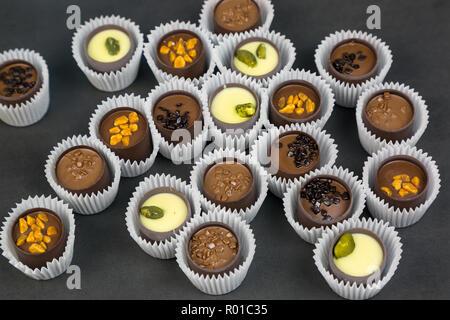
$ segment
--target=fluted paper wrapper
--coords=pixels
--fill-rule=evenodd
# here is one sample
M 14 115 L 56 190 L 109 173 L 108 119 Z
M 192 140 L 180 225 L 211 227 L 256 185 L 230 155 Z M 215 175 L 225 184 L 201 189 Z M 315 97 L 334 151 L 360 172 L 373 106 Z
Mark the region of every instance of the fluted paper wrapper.
M 401 240 L 394 228 L 387 223 L 382 221 L 362 218 L 361 220 L 352 218 L 324 231 L 321 237 L 315 245 L 314 254 L 313 258 L 318 269 L 332 290 L 337 294 L 345 299 L 358 300 L 362 300 L 371 298 L 377 294 L 389 281 L 394 275 L 400 261 L 402 252 L 402 245 Z M 385 245 L 386 251 L 386 264 L 379 280 L 373 283 L 368 285 L 345 282 L 334 277 L 329 268 L 329 251 L 332 241 L 339 233 L 352 228 L 362 228 L 370 230 L 379 236 Z
M 41 87 L 31 98 L 24 102 L 14 105 L 4 105 L 0 103 L 0 119 L 7 124 L 13 126 L 22 127 L 31 125 L 41 120 L 48 110 L 50 101 L 49 92 L 49 72 L 46 62 L 40 54 L 32 50 L 26 49 L 14 49 L 0 53 L 0 64 L 1 64 L 7 61 L 17 59 L 24 60 L 32 64 L 38 72 L 42 82 Z
M 257 163 L 251 160 L 249 156 L 237 150 L 226 148 L 228 149 L 217 149 L 205 155 L 194 165 L 190 175 L 191 184 L 194 189 L 199 191 L 202 207 L 204 211 L 209 212 L 215 210 L 222 210 L 228 213 L 239 216 L 249 224 L 256 216 L 267 194 L 268 188 L 267 175 L 262 167 Z M 250 168 L 252 172 L 257 194 L 257 200 L 249 207 L 241 209 L 233 209 L 224 207 L 216 204 L 206 198 L 203 194 L 203 178 L 206 168 L 211 164 L 224 158 L 236 158 L 239 163 L 246 163 Z
M 273 31 L 270 32 L 265 30 L 253 30 L 242 33 L 231 35 L 227 37 L 215 47 L 215 56 L 218 68 L 223 74 L 227 69 L 231 71 L 231 58 L 236 47 L 243 40 L 253 37 L 259 37 L 267 39 L 273 42 L 279 50 L 280 55 L 281 67 L 280 71 L 276 74 L 291 69 L 295 61 L 296 55 L 296 50 L 292 42 L 283 35 L 280 34 Z M 257 79 L 251 76 L 245 75 L 244 76 L 249 78 L 256 82 L 257 85 L 267 88 L 270 81 L 274 78 L 275 75 L 269 77 Z
M 191 206 L 191 219 L 201 214 L 201 208 L 198 191 L 192 189 L 190 185 L 178 178 L 174 176 L 163 174 L 156 174 L 146 178 L 137 186 L 133 195 L 129 202 L 125 216 L 126 225 L 131 237 L 139 246 L 146 253 L 153 257 L 161 259 L 170 259 L 175 257 L 175 250 L 177 242 L 176 234 L 164 241 L 159 241 L 151 242 L 144 239 L 140 236 L 139 223 L 136 213 L 139 209 L 138 207 L 141 200 L 146 193 L 153 189 L 161 187 L 170 187 L 179 191 L 185 195 Z
M 193 218 L 177 237 L 176 257 L 178 265 L 195 287 L 206 294 L 215 295 L 221 295 L 229 293 L 239 287 L 245 278 L 254 256 L 256 247 L 255 239 L 252 231 L 249 225 L 237 215 L 221 210 L 215 210 Z M 223 275 L 207 276 L 197 273 L 190 269 L 187 262 L 186 242 L 189 241 L 189 237 L 194 229 L 201 224 L 207 222 L 220 222 L 229 226 L 236 234 L 240 241 L 242 260 L 241 264 L 235 269 Z
M 149 35 L 147 35 L 148 41 L 145 45 L 144 50 L 144 55 L 151 70 L 159 83 L 168 82 L 178 79 L 184 79 L 190 82 L 195 86 L 200 87 L 209 75 L 213 74 L 216 64 L 214 57 L 213 45 L 205 32 L 196 25 L 189 22 L 184 22 L 176 20 L 165 24 L 161 24 L 151 31 Z M 157 55 L 157 46 L 160 39 L 170 32 L 181 29 L 184 30 L 188 30 L 198 35 L 203 44 L 203 51 L 205 49 L 207 70 L 202 76 L 193 79 L 175 76 L 162 70 L 156 65 Z
M 385 43 L 373 35 L 366 32 L 358 31 L 346 31 L 342 30 L 329 35 L 321 42 L 315 52 L 315 63 L 320 75 L 329 83 L 335 95 L 336 103 L 345 107 L 354 108 L 359 96 L 364 89 L 383 82 L 383 81 L 391 66 L 393 61 L 391 50 Z M 338 43 L 344 40 L 353 38 L 356 38 L 364 40 L 370 43 L 376 49 L 378 57 L 378 69 L 376 75 L 370 79 L 360 84 L 351 84 L 338 80 L 328 72 L 328 61 L 333 47 Z
M 319 169 L 323 167 L 329 167 L 333 166 L 336 160 L 338 151 L 337 146 L 331 136 L 319 127 L 311 124 L 297 124 L 298 123 L 280 127 L 272 127 L 267 131 L 262 133 L 251 147 L 250 155 L 254 161 L 260 164 L 269 177 L 268 180 L 270 191 L 279 198 L 282 198 L 288 187 L 293 183 L 297 183 L 299 178 L 293 179 L 289 179 L 278 177 L 274 174 L 271 174 L 265 166 L 270 164 L 269 150 L 272 142 L 281 134 L 287 131 L 300 131 L 310 135 L 317 141 L 320 153 L 319 165 Z
M 331 168 L 327 167 L 313 171 L 302 178 L 298 181 L 289 186 L 283 197 L 283 204 L 286 218 L 291 226 L 300 237 L 307 242 L 314 244 L 326 229 L 330 229 L 332 226 L 327 226 L 308 228 L 305 227 L 298 222 L 298 194 L 302 185 L 315 176 L 322 175 L 330 175 L 335 176 L 347 183 L 351 190 L 353 202 L 349 218 L 358 218 L 364 210 L 366 197 L 365 190 L 362 183 L 354 173 L 341 167 L 332 166 Z
M 76 213 L 87 215 L 98 213 L 106 209 L 114 200 L 117 194 L 121 175 L 120 162 L 118 157 L 102 144 L 95 140 L 86 136 L 79 135 L 64 139 L 56 145 L 50 153 L 46 162 L 45 169 L 45 175 L 48 182 L 57 195 L 71 206 Z M 99 152 L 104 158 L 110 170 L 112 183 L 105 189 L 94 193 L 83 195 L 75 194 L 69 191 L 58 184 L 55 170 L 57 161 L 60 155 L 69 148 L 79 145 L 85 145 L 93 148 Z
M 200 15 L 199 24 L 200 26 L 208 36 L 214 44 L 218 44 L 231 34 L 219 34 L 214 32 L 214 10 L 217 4 L 221 0 L 206 0 L 203 4 Z M 260 26 L 254 30 L 269 30 L 274 17 L 274 9 L 273 5 L 270 0 L 253 0 L 258 5 L 260 12 L 261 22 L 261 26 Z
M 267 90 L 267 94 L 269 101 L 269 105 L 268 110 L 270 110 L 270 100 L 278 86 L 285 81 L 294 80 L 303 80 L 313 85 L 319 92 L 321 101 L 320 111 L 320 118 L 314 121 L 307 122 L 322 128 L 323 128 L 330 117 L 333 110 L 335 101 L 333 93 L 329 84 L 325 80 L 315 73 L 303 69 L 301 70 L 296 69 L 294 70 L 287 70 L 280 73 L 274 77 L 269 83 Z M 273 127 L 274 125 L 269 121 L 269 127 Z M 267 118 L 270 119 L 268 112 Z
M 72 211 L 66 203 L 56 198 L 49 196 L 34 196 L 17 203 L 15 208 L 11 209 L 3 223 L 0 234 L 0 246 L 2 250 L 2 254 L 9 262 L 12 265 L 27 276 L 36 280 L 48 280 L 56 277 L 65 272 L 70 265 L 72 260 L 74 248 L 75 234 L 75 220 Z M 67 235 L 67 242 L 64 250 L 62 254 L 58 259 L 54 259 L 39 269 L 38 268 L 32 269 L 26 265 L 19 261 L 14 248 L 15 244 L 10 237 L 10 233 L 16 219 L 27 210 L 34 208 L 46 208 L 58 214 L 64 225 Z
M 209 130 L 209 135 L 214 138 L 214 144 L 220 148 L 224 148 L 234 149 L 245 152 L 258 136 L 267 118 L 268 110 L 268 98 L 264 89 L 263 89 L 252 80 L 237 73 L 226 70 L 224 72 L 211 76 L 204 84 L 202 88 L 202 98 L 205 112 L 205 117 Z M 217 88 L 224 86 L 229 83 L 238 83 L 248 87 L 257 95 L 259 102 L 259 118 L 252 128 L 240 134 L 226 133 L 216 126 L 213 120 L 213 117 L 210 111 L 208 102 L 209 98 Z
M 90 20 L 77 29 L 72 39 L 72 54 L 79 67 L 94 87 L 100 90 L 109 92 L 118 91 L 124 89 L 133 83 L 137 76 L 138 72 L 144 44 L 144 37 L 140 30 L 139 26 L 130 20 L 119 16 L 111 15 L 113 16 L 101 16 Z M 87 62 L 84 51 L 83 43 L 85 38 L 95 29 L 103 25 L 109 24 L 118 25 L 125 29 L 130 33 L 134 40 L 136 45 L 136 49 L 131 58 L 126 65 L 119 70 L 107 73 L 99 73 L 90 68 Z
M 410 87 L 403 84 L 395 83 L 388 83 L 378 84 L 364 90 L 360 97 L 358 99 L 356 110 L 356 120 L 359 138 L 361 144 L 367 153 L 371 154 L 387 146 L 391 146 L 396 143 L 378 137 L 365 126 L 362 119 L 362 114 L 369 100 L 377 91 L 390 89 L 399 91 L 409 98 L 413 104 L 414 108 L 413 133 L 411 137 L 397 142 L 400 143 L 405 143 L 414 146 L 421 137 L 426 129 L 429 122 L 429 117 L 426 103 L 420 95 Z
M 101 102 L 97 107 L 97 108 L 91 116 L 89 124 L 89 129 L 90 137 L 96 140 L 107 148 L 109 147 L 101 141 L 99 130 L 101 121 L 104 115 L 114 108 L 125 107 L 136 109 L 146 116 L 146 113 L 144 109 L 145 100 L 140 97 L 133 94 L 124 94 L 126 95 L 114 96 Z M 151 135 L 153 149 L 151 154 L 147 159 L 140 161 L 131 161 L 120 158 L 121 173 L 122 177 L 136 177 L 148 171 L 153 164 L 159 151 L 160 138 L 155 131 L 149 126 L 149 130 Z M 147 119 L 149 124 L 151 120 Z
M 395 144 L 382 149 L 368 158 L 364 164 L 362 177 L 364 188 L 365 186 L 367 197 L 367 205 L 370 212 L 373 217 L 389 222 L 392 225 L 399 228 L 412 225 L 419 221 L 424 215 L 439 193 L 441 185 L 441 181 L 438 167 L 435 161 L 425 152 L 407 144 Z M 396 208 L 390 205 L 376 195 L 373 190 L 376 171 L 381 163 L 386 159 L 395 155 L 408 155 L 418 160 L 427 168 L 428 176 L 428 188 L 425 202 L 416 208 L 404 209 Z
M 201 91 L 190 81 L 183 79 L 173 79 L 172 81 L 159 84 L 149 94 L 145 106 L 145 111 L 150 124 L 151 130 L 157 135 L 160 142 L 160 149 L 159 151 L 162 155 L 176 164 L 186 163 L 191 164 L 191 160 L 200 157 L 208 139 L 208 128 L 205 120 L 205 106 L 203 105 Z M 154 103 L 164 94 L 170 91 L 175 91 L 178 90 L 188 92 L 198 99 L 201 109 L 202 109 L 203 119 L 202 131 L 190 141 L 192 142 L 175 144 L 166 140 L 161 134 L 157 128 L 154 121 L 152 112 Z

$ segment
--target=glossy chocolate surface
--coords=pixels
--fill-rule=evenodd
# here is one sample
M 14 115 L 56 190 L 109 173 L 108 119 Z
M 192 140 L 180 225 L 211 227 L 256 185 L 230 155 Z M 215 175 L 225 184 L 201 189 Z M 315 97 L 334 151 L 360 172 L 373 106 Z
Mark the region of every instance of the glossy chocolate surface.
M 382 139 L 394 141 L 410 138 L 413 132 L 414 108 L 413 104 L 409 98 L 401 92 L 394 90 L 384 90 L 376 93 L 370 98 L 362 113 L 362 118 L 365 125 L 369 130 Z
M 346 39 L 336 44 L 334 48 L 332 49 L 328 63 L 328 70 L 330 74 L 340 81 L 351 83 L 361 83 L 375 76 L 377 71 L 378 63 L 378 57 L 376 49 L 367 41 L 360 39 Z
M 215 5 L 214 14 L 214 33 L 224 34 L 242 32 L 253 29 L 261 25 L 261 20 L 259 7 L 255 1 L 251 0 L 222 0 Z
M 234 159 L 221 159 L 210 165 L 205 170 L 203 181 L 203 192 L 207 199 L 214 203 L 228 208 L 237 209 L 244 209 L 252 205 L 256 200 L 256 188 L 252 171 L 246 163 L 241 163 Z
M 15 244 L 14 248 L 19 260 L 26 265 L 33 269 L 45 266 L 47 262 L 51 262 L 54 258 L 58 259 L 63 253 L 67 240 L 67 234 L 63 222 L 57 213 L 45 208 L 34 208 L 26 211 L 19 216 L 14 223 L 10 233 L 12 240 Z M 17 243 L 22 234 L 28 237 L 30 233 L 36 234 L 37 223 L 32 223 L 33 227 L 29 224 L 27 224 L 27 228 L 25 232 L 21 233 L 20 228 L 20 222 L 21 218 L 25 219 L 28 216 L 35 220 L 42 212 L 49 221 L 40 220 L 44 227 L 39 229 L 38 233 L 43 237 L 45 236 L 47 241 L 35 241 L 39 239 L 34 238 L 32 242 L 25 241 L 22 245 L 18 246 Z M 38 245 L 46 251 L 39 253 L 31 253 L 30 248 L 33 244 Z M 48 232 L 48 228 L 53 228 L 56 233 Z
M 210 275 L 223 275 L 233 270 L 238 267 L 241 261 L 241 248 L 239 238 L 235 232 L 227 225 L 219 222 L 207 222 L 196 227 L 189 236 L 189 241 L 186 242 L 186 252 L 188 264 L 191 269 L 199 274 Z
M 111 149 L 116 155 L 125 160 L 136 161 L 143 161 L 151 155 L 152 149 L 152 142 L 148 122 L 145 116 L 139 111 L 135 109 L 127 107 L 119 107 L 111 110 L 102 117 L 98 128 L 99 136 L 103 143 Z M 128 121 L 125 125 L 131 127 L 132 123 L 137 125 L 137 131 L 132 131 L 129 137 L 129 144 L 127 145 L 123 140 L 113 145 L 112 142 L 112 137 L 118 134 L 122 134 L 122 129 L 119 125 L 115 125 L 116 120 L 121 117 L 128 117 L 129 119 L 131 113 L 136 113 L 139 121 L 135 122 Z M 111 132 L 112 128 L 117 128 L 121 132 Z M 123 134 L 122 139 L 126 136 Z
M 376 195 L 394 207 L 404 209 L 414 208 L 425 202 L 428 186 L 428 174 L 424 165 L 418 160 L 412 157 L 405 155 L 400 155 L 396 156 L 393 156 L 383 161 L 378 168 L 376 172 L 374 187 L 374 191 Z M 409 192 L 401 197 L 399 192 L 393 185 L 394 177 L 403 174 L 408 175 L 410 179 L 416 177 L 419 179 L 419 183 L 416 187 L 417 189 L 417 193 Z M 390 196 L 380 188 L 389 188 L 391 194 Z M 405 183 L 413 183 L 410 181 L 405 181 Z M 405 186 L 402 182 L 402 190 Z
M 206 57 L 204 45 L 200 37 L 192 31 L 186 30 L 176 30 L 171 32 L 170 32 L 161 38 L 155 50 L 157 50 L 156 55 L 156 63 L 159 68 L 167 73 L 186 78 L 197 78 L 203 75 L 207 71 L 206 61 Z M 196 43 L 193 49 L 188 49 L 188 41 L 192 39 L 197 39 Z M 181 67 L 176 67 L 176 60 L 178 57 L 182 58 L 185 64 Z M 161 53 L 161 46 L 169 49 L 168 53 Z M 185 53 L 189 56 L 192 62 L 186 61 Z M 191 50 L 195 50 L 195 56 L 190 55 Z M 181 40 L 182 48 L 178 50 L 178 46 Z
M 319 91 L 311 83 L 301 80 L 290 80 L 282 83 L 275 89 L 270 101 L 270 111 L 269 113 L 270 121 L 277 126 L 281 126 L 293 123 L 302 123 L 314 121 L 320 118 L 321 99 Z M 297 96 L 300 92 L 305 95 L 314 103 L 314 111 L 308 113 L 305 107 L 307 102 L 303 102 L 301 106 L 305 111 L 303 113 L 299 114 L 295 111 L 291 113 L 282 113 L 280 112 L 287 104 L 289 96 Z M 284 101 L 286 103 L 280 103 Z
M 107 164 L 104 158 L 98 151 L 91 147 L 82 145 L 80 145 L 68 149 L 60 155 L 56 163 L 55 168 L 56 177 L 57 181 L 62 187 L 75 194 L 89 194 L 101 191 L 108 187 L 111 181 L 110 172 Z
M 346 182 L 336 176 L 328 175 L 319 175 L 313 177 L 304 183 L 298 194 L 298 220 L 303 226 L 308 228 L 324 226 L 334 224 L 351 216 L 353 197 L 351 189 Z
M 164 241 L 179 233 L 179 230 L 183 228 L 190 219 L 192 215 L 192 211 L 191 206 L 187 198 L 183 193 L 178 190 L 174 188 L 168 187 L 158 187 L 147 192 L 141 199 L 137 207 L 136 216 L 141 237 L 151 242 L 160 241 Z M 162 193 L 171 193 L 181 198 L 184 202 L 187 208 L 187 214 L 186 218 L 183 223 L 176 228 L 170 231 L 164 232 L 160 232 L 148 229 L 142 223 L 140 217 L 141 213 L 140 211 L 142 207 L 146 200 L 153 196 Z
M 273 140 L 270 149 L 270 153 L 271 165 L 278 168 L 276 176 L 288 179 L 294 179 L 302 176 L 318 168 L 320 157 L 320 152 L 319 147 L 314 138 L 304 132 L 296 131 L 288 131 L 283 133 L 277 138 Z
M 9 105 L 15 105 L 27 101 L 32 98 L 41 87 L 41 78 L 36 68 L 29 62 L 22 60 L 9 60 L 0 65 L 0 104 Z
M 203 117 L 201 108 L 198 99 L 189 92 L 181 91 L 169 91 L 160 97 L 153 106 L 152 113 L 155 125 L 166 141 L 176 144 L 184 142 L 187 143 L 191 141 L 195 136 L 195 130 L 194 122 L 199 121 L 203 125 Z M 172 135 L 176 129 L 185 129 L 189 131 L 191 137 L 188 141 L 180 140 L 172 141 Z M 202 125 L 196 127 L 201 129 Z
M 328 260 L 330 268 L 331 273 L 339 280 L 348 281 L 352 283 L 367 285 L 377 281 L 381 279 L 382 274 L 386 265 L 386 248 L 383 241 L 378 235 L 371 231 L 367 229 L 359 228 L 354 228 L 352 229 L 344 230 L 335 237 L 331 243 L 329 250 Z M 369 275 L 362 277 L 357 277 L 349 275 L 341 271 L 336 265 L 334 261 L 334 248 L 341 237 L 345 233 L 349 233 L 354 234 L 356 233 L 365 234 L 373 238 L 378 242 L 382 249 L 383 253 L 383 260 L 379 270 Z
M 259 99 L 255 92 L 247 86 L 243 85 L 239 83 L 228 83 L 218 88 L 209 96 L 208 106 L 211 113 L 212 118 L 216 126 L 223 132 L 232 132 L 236 130 L 242 129 L 245 134 L 245 130 L 250 130 L 255 124 L 258 120 L 260 115 L 260 104 Z M 248 91 L 253 97 L 256 103 L 255 107 L 256 109 L 254 114 L 250 117 L 246 121 L 238 123 L 228 123 L 220 120 L 216 118 L 211 110 L 215 97 L 220 93 L 224 93 L 227 88 L 241 88 Z M 239 103 L 247 103 L 245 100 Z M 238 133 L 238 131 L 235 132 Z
M 117 25 L 109 24 L 100 26 L 91 31 L 85 39 L 83 43 L 84 54 L 89 67 L 96 71 L 100 73 L 107 73 L 117 71 L 125 67 L 133 55 L 136 49 L 136 44 L 134 39 L 130 32 L 124 28 Z M 130 48 L 126 54 L 121 59 L 111 62 L 104 62 L 98 61 L 92 58 L 88 53 L 88 49 L 89 43 L 94 36 L 100 32 L 108 30 L 112 30 L 118 30 L 124 33 L 128 36 L 130 43 Z

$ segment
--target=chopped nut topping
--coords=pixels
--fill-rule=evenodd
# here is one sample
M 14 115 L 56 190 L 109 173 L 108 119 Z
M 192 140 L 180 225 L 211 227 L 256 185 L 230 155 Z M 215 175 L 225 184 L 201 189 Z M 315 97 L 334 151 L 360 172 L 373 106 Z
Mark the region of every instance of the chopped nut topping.
M 37 243 L 33 243 L 29 248 L 29 252 L 35 254 L 40 254 L 45 252 L 45 248 L 38 244 Z
M 55 227 L 53 226 L 51 226 L 47 228 L 47 235 L 49 236 L 56 235 L 57 233 L 57 231 Z
M 128 114 L 128 116 L 121 116 L 114 120 L 114 127 L 110 128 L 109 131 L 112 135 L 110 138 L 110 146 L 114 146 L 120 143 L 124 146 L 128 146 L 130 142 L 130 138 L 134 132 L 138 131 L 138 126 L 137 122 L 139 121 L 139 117 L 137 113 L 133 111 Z
M 197 55 L 197 51 L 194 49 L 198 42 L 198 38 L 191 38 L 185 41 L 180 37 L 176 43 L 172 41 L 168 41 L 166 45 L 161 45 L 159 52 L 164 55 L 169 54 L 169 60 L 175 68 L 182 68 L 186 66 L 186 63 L 193 63 L 194 59 Z
M 420 183 L 420 179 L 416 176 L 415 175 L 412 179 L 409 175 L 405 174 L 398 174 L 400 175 L 395 175 L 393 178 L 392 184 L 391 184 L 394 190 L 398 192 L 398 194 L 402 197 L 410 193 L 417 194 L 418 192 L 418 187 Z M 388 196 L 392 196 L 392 192 L 390 188 L 388 187 L 381 187 L 381 190 L 385 192 Z
M 277 104 L 280 109 L 278 111 L 281 113 L 286 113 L 291 114 L 295 112 L 296 114 L 300 115 L 304 113 L 305 109 L 308 114 L 314 112 L 316 108 L 315 109 L 315 104 L 308 96 L 301 92 L 297 93 L 299 94 L 287 96 L 287 101 L 285 96 L 280 97 Z M 303 107 L 304 103 L 306 104 L 304 109 Z
M 23 233 L 27 231 L 28 227 L 28 225 L 25 219 L 20 217 L 19 222 L 20 233 Z

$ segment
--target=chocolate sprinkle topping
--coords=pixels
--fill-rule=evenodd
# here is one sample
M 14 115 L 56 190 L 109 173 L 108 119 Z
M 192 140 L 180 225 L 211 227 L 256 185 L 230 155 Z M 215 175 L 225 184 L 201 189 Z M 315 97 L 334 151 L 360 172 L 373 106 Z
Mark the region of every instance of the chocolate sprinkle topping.
M 14 93 L 21 94 L 25 94 L 36 85 L 36 81 L 28 81 L 27 79 L 34 77 L 32 73 L 33 69 L 30 67 L 25 68 L 20 66 L 14 66 L 9 69 L 8 72 L 2 72 L 0 75 L 0 81 L 4 83 L 5 87 L 2 94 L 7 97 L 11 97 Z
M 355 63 L 355 59 L 359 61 L 364 61 L 367 57 L 360 52 L 362 51 L 358 51 L 357 54 L 352 53 L 350 54 L 346 52 L 342 53 L 342 58 L 335 59 L 332 63 L 333 66 L 338 72 L 346 74 L 350 74 L 355 70 L 360 68 L 359 64 Z
M 179 110 L 174 111 L 176 112 L 171 112 L 171 111 L 163 107 L 159 106 L 158 108 L 166 112 L 166 116 L 160 115 L 157 116 L 157 121 L 159 121 L 163 123 L 163 127 L 170 130 L 182 129 L 187 127 L 189 119 L 189 111 L 185 111 L 183 115 Z
M 297 168 L 308 167 L 318 155 L 318 146 L 314 140 L 306 134 L 301 133 L 296 137 L 296 141 L 292 142 L 293 143 L 288 144 L 289 150 L 287 154 L 288 157 L 294 157 L 294 162 Z

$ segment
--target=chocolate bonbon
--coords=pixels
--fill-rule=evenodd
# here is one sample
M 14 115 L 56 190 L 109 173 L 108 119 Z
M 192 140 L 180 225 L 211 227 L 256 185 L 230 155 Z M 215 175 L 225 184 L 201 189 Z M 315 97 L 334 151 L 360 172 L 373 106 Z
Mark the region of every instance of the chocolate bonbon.
M 64 250 L 67 239 L 65 227 L 61 219 L 58 214 L 48 209 L 42 208 L 34 208 L 26 211 L 19 216 L 13 225 L 11 232 L 12 239 L 15 245 L 14 248 L 19 260 L 32 269 L 44 267 L 47 262 L 51 262 L 53 259 L 61 256 Z
M 221 0 L 216 5 L 214 9 L 214 32 L 221 34 L 224 34 L 242 32 L 250 30 L 260 26 L 261 20 L 260 10 L 258 4 L 252 0 Z
M 208 275 L 223 275 L 233 270 L 238 267 L 241 259 L 241 248 L 239 238 L 235 232 L 226 224 L 218 222 L 207 222 L 194 229 L 189 237 L 189 241 L 186 242 L 186 251 L 188 264 L 191 269 L 201 274 Z
M 135 109 L 127 107 L 120 107 L 111 110 L 104 115 L 100 121 L 98 129 L 100 139 L 107 146 L 118 156 L 122 159 L 133 161 L 143 161 L 149 157 L 152 151 L 152 142 L 148 122 L 145 116 L 139 111 Z
M 107 25 L 103 25 L 92 30 L 84 40 L 83 44 L 84 52 L 88 65 L 94 70 L 101 73 L 106 73 L 120 70 L 120 69 L 126 65 L 133 55 L 136 48 L 135 42 L 129 31 L 118 25 L 109 24 Z
M 55 166 L 56 180 L 61 186 L 70 192 L 83 195 L 95 193 L 105 189 L 111 184 L 111 177 L 108 165 L 104 158 L 98 151 L 91 147 L 82 145 L 69 148 L 59 156 Z
M 41 87 L 42 81 L 38 70 L 29 62 L 22 60 L 14 60 L 6 61 L 0 65 L 0 104 L 9 105 L 16 105 L 27 101 L 31 99 Z

